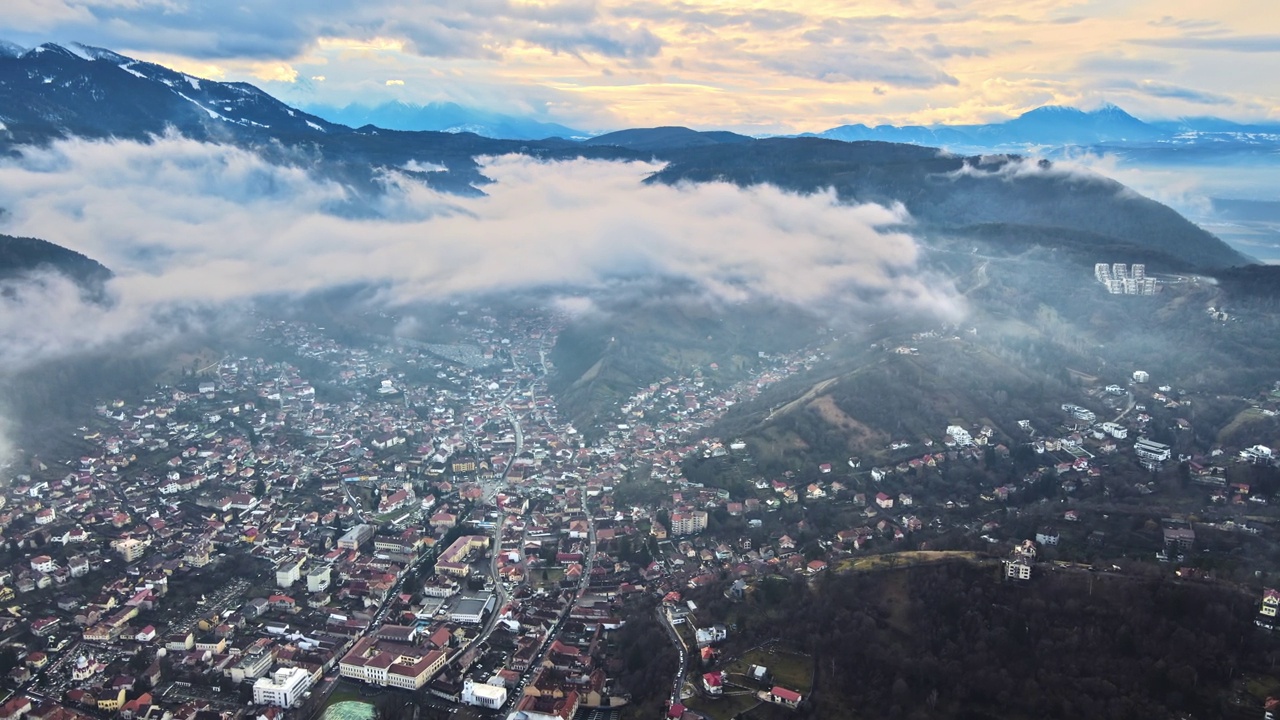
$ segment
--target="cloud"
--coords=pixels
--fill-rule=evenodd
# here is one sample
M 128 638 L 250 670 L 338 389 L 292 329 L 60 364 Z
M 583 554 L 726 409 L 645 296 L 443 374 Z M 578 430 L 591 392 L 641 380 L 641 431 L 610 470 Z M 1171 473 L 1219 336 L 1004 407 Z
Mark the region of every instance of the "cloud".
M 1108 82 L 1105 87 L 1111 89 L 1127 89 L 1155 98 L 1179 100 L 1196 104 L 1207 105 L 1227 105 L 1234 102 L 1231 98 L 1220 94 L 1192 89 L 1166 83 L 1151 81 L 1143 81 L 1137 82 L 1125 80 Z
M 1187 36 L 1164 38 L 1142 38 L 1129 40 L 1130 43 L 1154 47 L 1172 49 L 1218 51 L 1242 53 L 1280 53 L 1280 35 L 1218 35 L 1213 37 Z
M 1091 74 L 1124 75 L 1131 76 L 1137 74 L 1147 75 L 1168 73 L 1174 69 L 1174 64 L 1149 58 L 1132 57 L 1108 52 L 1109 53 L 1092 53 L 1080 58 L 1075 65 L 1075 70 Z
M 853 312 L 868 306 L 958 314 L 960 307 L 949 284 L 921 274 L 917 244 L 903 229 L 911 220 L 900 206 L 842 205 L 831 192 L 799 197 L 768 186 L 745 189 L 721 183 L 673 187 L 640 183 L 657 165 L 595 161 L 544 163 L 520 155 L 486 159 L 482 170 L 494 180 L 483 197 L 463 198 L 437 193 L 396 169 L 384 170 L 385 193 L 357 218 L 343 213 L 357 199 L 339 183 L 314 177 L 302 168 L 271 165 L 250 152 L 168 136 L 150 143 L 65 141 L 0 162 L 0 206 L 7 208 L 3 232 L 48 238 L 103 262 L 115 272 L 108 305 L 87 306 L 68 283 L 47 278 L 27 282 L 6 302 L 0 362 L 13 368 L 161 328 L 197 323 L 204 312 L 264 295 L 297 295 L 352 284 L 373 284 L 393 304 L 523 289 L 599 290 L 614 282 L 655 276 L 682 280 L 721 300 L 731 302 L 760 298 Z

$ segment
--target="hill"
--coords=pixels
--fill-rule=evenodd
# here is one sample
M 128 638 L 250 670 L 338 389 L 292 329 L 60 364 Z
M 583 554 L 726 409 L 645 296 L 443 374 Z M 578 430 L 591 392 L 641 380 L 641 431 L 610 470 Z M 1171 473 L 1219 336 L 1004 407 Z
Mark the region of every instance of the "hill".
M 810 138 L 760 140 L 746 145 L 709 145 L 667 154 L 673 161 L 649 181 L 670 183 L 724 180 L 744 186 L 767 183 L 806 194 L 833 187 L 842 200 L 852 202 L 903 203 L 915 219 L 930 229 L 957 229 L 976 225 L 1004 223 L 1085 233 L 1105 238 L 1119 245 L 1129 245 L 1164 254 L 1201 268 L 1222 268 L 1249 263 L 1249 259 L 1166 206 L 1127 190 L 1123 185 L 1099 175 L 1061 169 L 1048 161 L 1033 163 L 1016 156 L 960 157 L 918 146 L 866 142 L 846 143 Z
M 0 280 L 12 279 L 36 271 L 49 270 L 62 273 L 88 288 L 98 288 L 112 276 L 112 272 L 99 263 L 81 254 L 44 240 L 33 238 L 16 237 L 0 234 Z
M 716 623 L 739 617 L 738 637 L 725 653 L 730 657 L 769 637 L 782 637 L 778 646 L 812 654 L 813 691 L 802 717 L 913 718 L 957 717 L 978 720 L 1041 718 L 1223 717 L 1227 711 L 1234 670 L 1272 658 L 1273 645 L 1252 627 L 1253 598 L 1222 586 L 1041 569 L 1029 583 L 1015 584 L 999 580 L 999 563 L 952 561 L 865 573 L 831 572 L 810 583 L 778 579 L 762 583 L 740 605 L 726 601 L 720 583 L 690 595 L 702 616 Z
M 374 105 L 352 104 L 341 107 L 322 105 L 306 105 L 303 110 L 333 122 L 351 127 L 362 127 L 368 125 L 390 130 L 411 131 L 467 132 L 490 138 L 533 140 L 555 137 L 566 138 L 585 137 L 588 133 L 555 123 L 484 111 L 447 102 L 419 105 L 397 101 Z
M 683 127 L 659 127 L 651 128 L 628 129 L 604 134 L 583 141 L 583 145 L 596 146 L 611 146 L 640 151 L 661 152 L 712 145 L 737 145 L 753 142 L 753 138 L 735 133 L 720 131 L 696 131 Z

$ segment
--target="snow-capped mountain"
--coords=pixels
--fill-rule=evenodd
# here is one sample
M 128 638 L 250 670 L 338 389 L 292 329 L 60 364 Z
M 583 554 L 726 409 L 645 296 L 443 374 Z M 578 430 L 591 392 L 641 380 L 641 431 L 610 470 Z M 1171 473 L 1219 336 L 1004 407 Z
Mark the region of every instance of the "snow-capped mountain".
M 78 44 L 60 45 L 49 43 L 27 50 L 6 42 L 0 46 L 0 120 L 10 141 L 37 142 L 56 136 L 113 137 L 140 138 L 174 129 L 190 137 L 213 138 L 267 136 L 297 138 L 303 136 L 350 132 L 347 128 L 289 107 L 252 85 L 204 80 L 151 63 L 140 61 L 108 50 Z

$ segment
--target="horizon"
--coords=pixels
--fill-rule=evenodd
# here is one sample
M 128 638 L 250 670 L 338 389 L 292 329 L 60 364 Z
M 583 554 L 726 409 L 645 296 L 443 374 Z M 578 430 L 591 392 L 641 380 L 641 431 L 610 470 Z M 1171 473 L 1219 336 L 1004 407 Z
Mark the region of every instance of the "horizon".
M 764 135 L 817 132 L 844 124 L 950 126 L 999 122 L 1048 104 L 1091 109 L 1110 102 L 1143 120 L 1214 117 L 1242 123 L 1280 120 L 1280 106 L 1266 80 L 1280 70 L 1280 19 L 1257 13 L 1247 0 L 1228 1 L 1209 8 L 1136 0 L 1123 8 L 1018 3 L 996 0 L 928 4 L 880 2 L 858 7 L 718 2 L 639 4 L 620 2 L 485 2 L 481 8 L 438 2 L 411 12 L 394 5 L 336 3 L 322 11 L 284 3 L 220 13 L 148 2 L 109 7 L 79 0 L 18 7 L 9 19 L 9 39 L 20 45 L 84 42 L 211 80 L 250 82 L 293 106 L 376 106 L 396 99 L 412 106 L 440 102 L 598 133 L 631 127 L 682 126 Z
M 1087 115 L 1114 109 L 1145 124 L 1175 122 L 1185 120 L 1216 120 L 1242 125 L 1271 124 L 1278 121 L 1267 117 L 1244 118 L 1229 118 L 1209 113 L 1142 117 L 1109 100 L 1097 100 L 1076 105 L 1048 104 L 1028 108 L 1016 114 L 994 119 L 984 123 L 934 123 L 922 125 L 874 123 L 866 119 L 852 118 L 842 125 L 800 132 L 752 132 L 748 129 L 726 125 L 699 126 L 688 124 L 664 125 L 631 125 L 591 130 L 569 128 L 589 138 L 626 130 L 671 128 L 683 128 L 703 132 L 727 131 L 760 138 L 813 134 L 848 126 L 863 126 L 871 129 L 917 127 L 932 129 L 965 128 L 1006 123 L 1038 111 L 1054 109 L 1077 111 Z M 203 81 L 226 82 L 245 82 L 295 108 L 338 124 L 345 124 L 339 119 L 323 114 L 327 112 L 340 113 L 355 110 L 375 111 L 391 106 L 399 106 L 415 110 L 449 106 L 498 118 L 564 125 L 553 119 L 538 119 L 527 116 L 510 115 L 492 110 L 464 105 L 452 100 L 432 100 L 420 103 L 400 98 L 385 99 L 378 102 L 352 100 L 344 104 L 293 103 L 273 93 L 266 83 L 226 78 L 218 79 L 198 75 L 157 61 L 156 64 L 185 73 Z M 104 50 L 146 62 L 154 62 L 109 48 L 78 41 L 44 41 L 28 47 L 0 37 L 0 45 L 9 44 L 26 52 L 43 45 L 52 44 L 81 55 L 76 47 Z

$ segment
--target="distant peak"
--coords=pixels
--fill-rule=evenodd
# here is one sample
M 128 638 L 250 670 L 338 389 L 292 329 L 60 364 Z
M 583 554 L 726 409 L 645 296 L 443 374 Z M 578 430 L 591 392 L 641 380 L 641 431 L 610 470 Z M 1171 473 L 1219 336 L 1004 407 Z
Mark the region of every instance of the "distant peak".
M 0 39 L 0 57 L 16 58 L 26 53 L 27 49 L 14 43 Z
M 1101 105 L 1090 114 L 1104 116 L 1113 116 L 1129 118 L 1134 117 L 1120 107 L 1107 101 Z
M 1084 114 L 1080 109 L 1071 106 L 1055 105 L 1045 105 L 1028 111 L 1023 113 L 1020 117 L 1030 117 L 1050 115 L 1080 115 Z
M 22 57 L 32 57 L 50 53 L 56 55 L 61 55 L 71 57 L 81 57 L 62 46 L 52 42 L 48 42 L 40 45 L 23 53 Z

